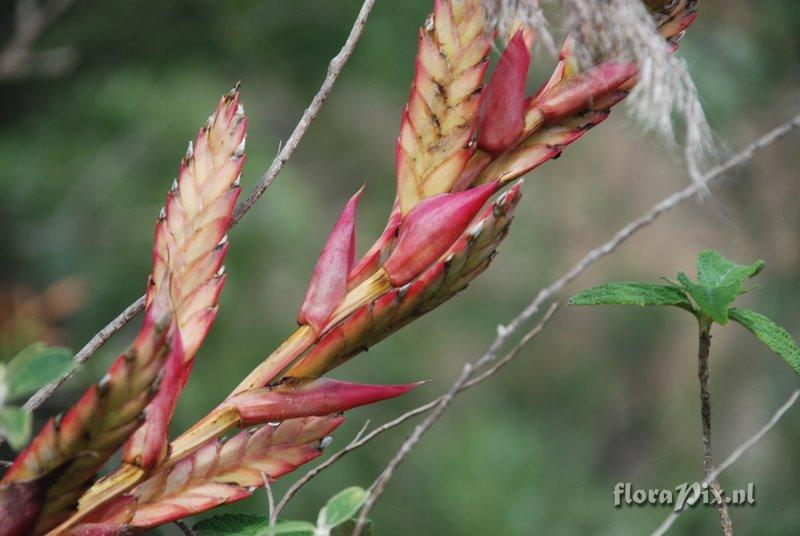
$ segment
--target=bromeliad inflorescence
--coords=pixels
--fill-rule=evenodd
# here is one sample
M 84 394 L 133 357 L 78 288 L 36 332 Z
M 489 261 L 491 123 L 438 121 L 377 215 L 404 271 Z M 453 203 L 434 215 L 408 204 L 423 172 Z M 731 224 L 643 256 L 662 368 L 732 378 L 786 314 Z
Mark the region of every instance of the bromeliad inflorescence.
M 166 434 L 178 396 L 188 380 L 193 360 L 216 316 L 225 275 L 222 263 L 229 245 L 227 235 L 238 194 L 247 124 L 237 88 L 226 94 L 187 152 L 158 222 L 143 327 L 133 344 L 63 417 L 52 419 L 16 459 L 0 485 L 0 534 L 115 534 L 139 531 L 251 495 L 255 489 L 319 455 L 325 438 L 342 422 L 342 411 L 403 394 L 419 384 L 375 386 L 324 379 L 323 375 L 454 296 L 486 269 L 507 233 L 521 195 L 521 182 L 509 183 L 557 155 L 608 116 L 610 107 L 624 99 L 637 80 L 638 65 L 618 58 L 602 58 L 588 67 L 578 62 L 568 36 L 549 81 L 529 97 L 525 90 L 535 33 L 522 25 L 509 39 L 488 82 L 484 82 L 493 35 L 481 0 L 437 0 L 432 14 L 420 30 L 416 68 L 408 103 L 403 110 L 396 150 L 397 195 L 384 231 L 360 259 L 356 259 L 355 221 L 361 190 L 348 201 L 321 253 L 298 313 L 299 328 L 271 353 L 210 414 L 170 442 Z M 673 50 L 696 14 L 697 0 L 648 2 L 659 32 Z M 92 485 L 101 466 L 122 447 L 121 467 Z M 220 439 L 229 429 L 252 427 L 226 440 Z

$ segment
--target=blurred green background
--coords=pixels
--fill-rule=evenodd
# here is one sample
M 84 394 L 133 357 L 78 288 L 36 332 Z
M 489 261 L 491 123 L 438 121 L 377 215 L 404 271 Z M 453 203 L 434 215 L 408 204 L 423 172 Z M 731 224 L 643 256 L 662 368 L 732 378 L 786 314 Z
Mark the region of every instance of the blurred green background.
M 78 56 L 76 66 L 59 78 L 0 82 L 0 351 L 4 359 L 36 338 L 76 349 L 142 291 L 149 265 L 153 223 L 186 145 L 222 93 L 240 79 L 250 123 L 244 190 L 257 181 L 309 102 L 351 26 L 360 4 L 357 0 L 81 1 L 44 36 L 40 46 L 72 45 Z M 693 320 L 677 311 L 564 307 L 519 360 L 492 380 L 460 398 L 402 466 L 373 513 L 378 534 L 639 534 L 651 532 L 669 512 L 667 507 L 613 507 L 612 487 L 621 480 L 642 488 L 668 488 L 703 476 Z M 227 284 L 219 315 L 177 410 L 173 431 L 179 432 L 211 408 L 295 326 L 294 317 L 316 257 L 342 204 L 365 179 L 369 186 L 360 206 L 358 237 L 362 248 L 381 231 L 393 197 L 393 146 L 412 73 L 416 30 L 431 8 L 430 0 L 378 1 L 359 46 L 315 124 L 274 186 L 231 234 Z M 678 151 L 628 118 L 621 105 L 614 116 L 552 162 L 529 175 L 514 226 L 493 265 L 466 292 L 335 372 L 336 377 L 379 382 L 434 381 L 407 396 L 349 413 L 331 448 L 343 447 L 368 418 L 377 424 L 438 395 L 453 381 L 463 362 L 482 354 L 497 328 L 590 249 L 687 180 Z M 800 338 L 799 138 L 796 134 L 760 155 L 707 198 L 681 206 L 592 268 L 559 298 L 607 279 L 652 279 L 692 269 L 697 251 L 711 246 L 737 262 L 767 261 L 758 289 L 740 301 L 767 314 Z M 698 84 L 709 118 L 722 144 L 734 150 L 800 109 L 800 12 L 794 0 L 703 0 L 699 18 L 680 48 Z M 789 369 L 741 328 L 733 326 L 715 332 L 711 363 L 716 457 L 721 460 L 765 421 L 799 383 Z M 720 479 L 726 489 L 755 483 L 758 506 L 734 508 L 731 515 L 740 534 L 787 534 L 799 532 L 800 409 L 796 409 Z M 307 486 L 287 508 L 285 517 L 312 519 L 328 497 L 345 486 L 370 484 L 413 425 L 407 424 L 348 457 Z M 138 327 L 138 319 L 113 339 L 38 412 L 38 423 L 72 401 L 130 340 Z M 671 531 L 675 534 L 718 533 L 718 515 L 709 507 L 686 512 Z M 220 511 L 267 511 L 266 496 L 262 493 Z M 0 11 L 0 32 L 9 33 L 13 5 L 5 0 Z M 533 68 L 549 72 L 555 60 L 540 54 Z M 298 474 L 291 474 L 274 485 L 279 495 Z

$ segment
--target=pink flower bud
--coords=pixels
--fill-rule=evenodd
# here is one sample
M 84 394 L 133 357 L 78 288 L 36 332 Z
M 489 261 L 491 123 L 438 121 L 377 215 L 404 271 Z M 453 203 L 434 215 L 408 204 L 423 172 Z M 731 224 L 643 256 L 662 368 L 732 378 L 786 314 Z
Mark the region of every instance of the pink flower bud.
M 426 199 L 413 208 L 404 218 L 400 227 L 397 245 L 383 266 L 393 286 L 401 286 L 412 280 L 446 251 L 462 233 L 499 185 L 496 181 L 463 192 L 442 194 Z
M 587 71 L 564 79 L 551 87 L 540 96 L 535 104 L 542 112 L 548 121 L 554 121 L 591 106 L 599 98 L 615 89 L 621 84 L 636 74 L 637 66 L 632 63 L 606 62 Z
M 298 321 L 301 325 L 308 324 L 317 332 L 322 326 L 347 293 L 347 284 L 348 276 L 355 262 L 355 229 L 356 209 L 363 187 L 347 203 L 335 225 L 319 257 L 298 315 Z
M 523 131 L 523 118 L 525 110 L 525 85 L 531 56 L 523 35 L 523 31 L 519 30 L 509 42 L 498 63 L 485 90 L 482 103 L 479 130 L 478 146 L 494 154 L 501 153 L 517 142 Z

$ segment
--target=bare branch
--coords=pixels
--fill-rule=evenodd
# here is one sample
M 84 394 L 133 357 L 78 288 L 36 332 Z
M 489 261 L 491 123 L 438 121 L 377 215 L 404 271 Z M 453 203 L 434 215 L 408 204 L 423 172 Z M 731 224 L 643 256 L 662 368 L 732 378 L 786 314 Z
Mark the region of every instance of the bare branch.
M 185 536 L 196 536 L 196 533 L 184 522 L 180 520 L 177 520 L 173 522 L 181 531 Z
M 70 8 L 77 0 L 51 0 L 41 3 L 37 0 L 17 0 L 13 32 L 6 46 L 0 53 L 0 80 L 15 80 L 30 76 L 38 76 L 53 77 L 62 74 L 74 64 L 76 53 L 69 47 L 58 47 L 43 51 L 35 51 L 34 47 L 44 32 Z
M 698 194 L 706 191 L 708 187 L 724 177 L 727 172 L 746 163 L 759 152 L 781 139 L 800 126 L 800 113 L 791 119 L 761 136 L 723 163 L 713 168 L 704 175 L 699 182 L 693 183 L 669 196 L 653 206 L 648 212 L 624 226 L 606 243 L 590 251 L 567 272 L 547 287 L 541 290 L 530 304 L 507 324 L 498 326 L 498 334 L 486 353 L 481 359 L 478 366 L 495 359 L 497 353 L 514 333 L 519 330 L 522 325 L 539 312 L 542 305 L 585 271 L 591 265 L 612 253 L 637 232 L 651 224 L 662 215 Z
M 234 214 L 233 226 L 239 222 L 242 218 L 256 203 L 274 181 L 294 152 L 300 141 L 318 114 L 322 106 L 328 97 L 343 67 L 350 57 L 362 33 L 368 17 L 376 0 L 365 0 L 347 39 L 340 51 L 330 62 L 326 76 L 320 88 L 287 141 L 262 177 L 246 198 L 237 208 Z M 25 404 L 26 408 L 32 410 L 37 408 L 75 373 L 88 358 L 144 308 L 145 297 L 141 296 L 95 335 L 75 356 L 75 367 L 55 382 L 43 388 L 32 396 Z M 64 2 L 73 0 L 60 0 Z
M 503 358 L 479 376 L 472 378 L 475 367 L 474 363 L 465 364 L 459 377 L 452 385 L 448 392 L 436 399 L 435 404 L 429 404 L 423 407 L 431 406 L 432 411 L 424 421 L 414 429 L 413 433 L 406 439 L 388 465 L 371 486 L 368 491 L 368 495 L 360 514 L 352 536 L 359 536 L 370 510 L 374 505 L 399 465 L 412 451 L 421 438 L 438 420 L 457 395 L 467 389 L 489 378 L 515 358 L 523 347 L 542 331 L 557 309 L 558 305 L 554 303 L 536 326 L 524 336 L 516 346 Z
M 782 417 L 796 402 L 800 396 L 800 390 L 795 390 L 788 399 L 773 415 L 765 425 L 738 447 L 712 472 L 702 482 L 708 484 L 717 479 L 720 474 L 736 462 L 743 454 L 764 437 L 769 430 L 775 426 Z M 693 504 L 697 500 L 698 496 L 694 496 L 683 503 L 681 508 L 673 511 L 655 531 L 651 533 L 651 536 L 663 536 L 669 529 L 675 521 L 685 510 L 689 506 Z
M 395 427 L 416 416 L 427 412 L 437 407 L 447 395 L 443 395 L 423 405 L 413 409 L 378 427 L 365 435 L 363 435 L 369 423 L 368 421 L 348 445 L 308 472 L 291 486 L 277 506 L 276 511 L 280 512 L 299 489 L 325 469 L 337 462 L 342 457 L 366 444 L 379 435 Z M 505 356 L 483 372 L 475 376 L 471 376 L 466 382 L 457 389 L 456 395 L 481 383 L 492 376 L 516 358 L 520 350 L 543 329 L 557 309 L 557 304 L 553 304 L 537 325 L 526 334 L 512 350 Z
M 310 105 L 304 112 L 299 122 L 280 152 L 269 168 L 248 195 L 246 199 L 238 206 L 234 214 L 233 222 L 234 226 L 252 207 L 270 186 L 294 152 L 301 139 L 317 116 L 322 106 L 327 99 L 342 69 L 351 56 L 357 43 L 360 38 L 369 15 L 374 5 L 375 0 L 365 0 L 345 43 L 337 55 L 330 61 L 326 76 L 318 92 L 314 97 Z
M 275 503 L 272 488 L 269 479 L 269 477 L 263 470 L 261 474 L 268 500 L 269 523 L 268 528 L 267 536 L 274 536 L 275 526 L 277 520 L 277 512 L 275 508 Z
M 371 509 L 380 496 L 399 465 L 411 452 L 422 437 L 439 419 L 456 395 L 459 390 L 470 377 L 473 367 L 472 363 L 466 363 L 463 368 L 460 376 L 447 393 L 440 398 L 432 411 L 421 424 L 417 425 L 412 433 L 403 443 L 400 448 L 370 488 L 353 532 L 353 536 L 360 536 L 362 530 Z
M 143 296 L 130 305 L 112 321 L 94 336 L 74 357 L 75 365 L 64 375 L 54 382 L 44 387 L 34 394 L 29 399 L 24 405 L 25 409 L 35 410 L 59 387 L 76 373 L 81 365 L 97 350 L 107 342 L 113 334 L 120 330 L 126 323 L 140 312 L 144 305 L 145 297 Z

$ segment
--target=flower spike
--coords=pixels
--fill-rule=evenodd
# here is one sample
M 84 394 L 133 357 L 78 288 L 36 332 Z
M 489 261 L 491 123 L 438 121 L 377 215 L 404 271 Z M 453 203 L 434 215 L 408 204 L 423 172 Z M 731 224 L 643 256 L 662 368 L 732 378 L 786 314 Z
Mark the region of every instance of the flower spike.
M 473 140 L 478 119 L 482 86 L 491 40 L 486 30 L 485 15 L 480 0 L 437 0 L 432 14 L 420 31 L 416 70 L 408 102 L 402 114 L 401 128 L 396 147 L 397 192 L 401 210 L 404 215 L 421 201 L 429 197 L 450 191 L 471 157 L 475 147 Z

